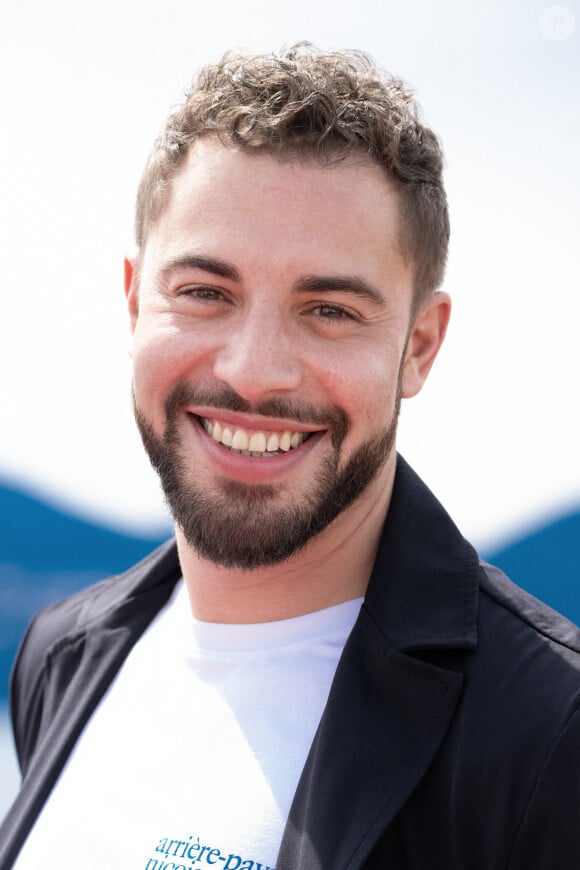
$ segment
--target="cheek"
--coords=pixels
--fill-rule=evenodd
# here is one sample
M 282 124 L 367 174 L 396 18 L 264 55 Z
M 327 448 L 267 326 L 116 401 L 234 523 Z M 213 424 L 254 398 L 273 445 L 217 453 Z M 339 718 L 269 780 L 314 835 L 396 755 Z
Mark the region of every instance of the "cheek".
M 158 322 L 153 324 L 145 320 L 137 323 L 134 335 L 132 352 L 133 366 L 133 383 L 137 400 L 142 407 L 148 406 L 154 412 L 163 410 L 167 394 L 177 382 L 194 376 L 199 379 L 203 374 L 204 361 L 209 369 L 211 350 L 208 340 L 201 335 L 188 335 L 171 323 L 162 324 Z
M 350 356 L 346 365 L 347 354 L 343 359 L 342 364 L 326 371 L 326 386 L 329 400 L 347 413 L 351 421 L 351 432 L 359 438 L 361 428 L 368 432 L 382 430 L 390 424 L 396 402 L 399 366 L 399 362 L 395 354 L 391 360 L 385 353 L 360 351 Z

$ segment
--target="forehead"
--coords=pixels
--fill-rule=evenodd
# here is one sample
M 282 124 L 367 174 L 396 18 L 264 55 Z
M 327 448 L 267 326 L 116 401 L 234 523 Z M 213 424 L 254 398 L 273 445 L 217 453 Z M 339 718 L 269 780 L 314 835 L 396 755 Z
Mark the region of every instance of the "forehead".
M 350 158 L 325 166 L 314 159 L 281 159 L 267 154 L 254 154 L 220 145 L 212 140 L 199 140 L 191 150 L 173 182 L 167 204 L 147 235 L 144 256 L 177 256 L 193 246 L 202 247 L 207 253 L 249 261 L 258 257 L 263 262 L 275 262 L 280 266 L 301 260 L 302 267 L 333 266 L 335 271 L 360 269 L 365 262 L 370 269 L 392 268 L 399 254 L 399 197 L 395 186 L 379 166 L 359 158 Z

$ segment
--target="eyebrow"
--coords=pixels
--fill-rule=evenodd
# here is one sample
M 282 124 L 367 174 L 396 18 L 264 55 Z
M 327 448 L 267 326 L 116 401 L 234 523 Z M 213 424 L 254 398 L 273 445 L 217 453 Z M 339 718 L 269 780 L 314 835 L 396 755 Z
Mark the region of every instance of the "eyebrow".
M 296 292 L 306 293 L 344 292 L 365 298 L 380 306 L 385 305 L 385 298 L 379 289 L 357 276 L 306 276 L 298 281 L 295 287 Z
M 348 293 L 367 299 L 373 303 L 381 306 L 385 304 L 385 299 L 380 290 L 363 279 L 357 276 L 326 276 L 310 275 L 302 278 L 297 281 L 294 287 L 296 293 L 314 293 L 339 292 Z M 240 273 L 232 264 L 218 258 L 194 254 L 187 254 L 170 260 L 161 270 L 161 275 L 166 276 L 178 271 L 189 269 L 198 269 L 240 283 L 242 279 Z
M 225 261 L 212 257 L 202 255 L 188 254 L 183 256 L 172 259 L 162 267 L 161 273 L 164 277 L 172 274 L 172 273 L 188 269 L 198 269 L 233 281 L 240 282 L 241 278 L 239 272 L 230 264 Z

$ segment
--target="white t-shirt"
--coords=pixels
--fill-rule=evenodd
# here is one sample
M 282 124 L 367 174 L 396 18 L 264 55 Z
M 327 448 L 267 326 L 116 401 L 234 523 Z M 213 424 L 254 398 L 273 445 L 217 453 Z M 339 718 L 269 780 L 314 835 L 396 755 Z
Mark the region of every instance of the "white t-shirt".
M 61 870 L 189 870 L 215 865 L 220 870 L 264 870 L 274 868 L 284 826 L 303 766 L 326 702 L 339 657 L 360 609 L 362 598 L 291 620 L 251 625 L 205 623 L 193 620 L 185 587 L 180 583 L 169 604 L 163 609 L 134 648 L 84 730 L 14 867 L 20 870 L 57 867 Z

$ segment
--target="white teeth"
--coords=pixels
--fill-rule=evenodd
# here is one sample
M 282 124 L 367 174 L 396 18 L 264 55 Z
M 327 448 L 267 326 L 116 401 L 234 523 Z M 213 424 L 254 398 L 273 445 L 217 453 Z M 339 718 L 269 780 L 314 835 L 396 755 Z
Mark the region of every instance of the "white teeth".
M 201 418 L 204 429 L 214 440 L 224 445 L 234 452 L 253 457 L 271 457 L 280 451 L 286 452 L 297 447 L 309 437 L 309 433 L 286 430 L 282 432 L 249 431 L 241 427 L 237 428 L 223 424 L 217 420 L 210 420 L 206 418 Z
M 269 435 L 267 442 L 266 449 L 269 452 L 277 452 L 279 449 L 279 434 L 274 432 Z
M 249 441 L 249 451 L 261 453 L 266 451 L 267 447 L 266 441 L 266 437 L 264 433 L 260 431 L 253 433 Z
M 248 449 L 249 442 L 249 438 L 248 434 L 245 430 L 240 428 L 236 430 L 233 436 L 232 444 L 231 446 L 235 449 L 244 450 Z
M 281 434 L 279 445 L 279 449 L 285 452 L 290 451 L 292 435 L 290 431 L 285 431 Z

